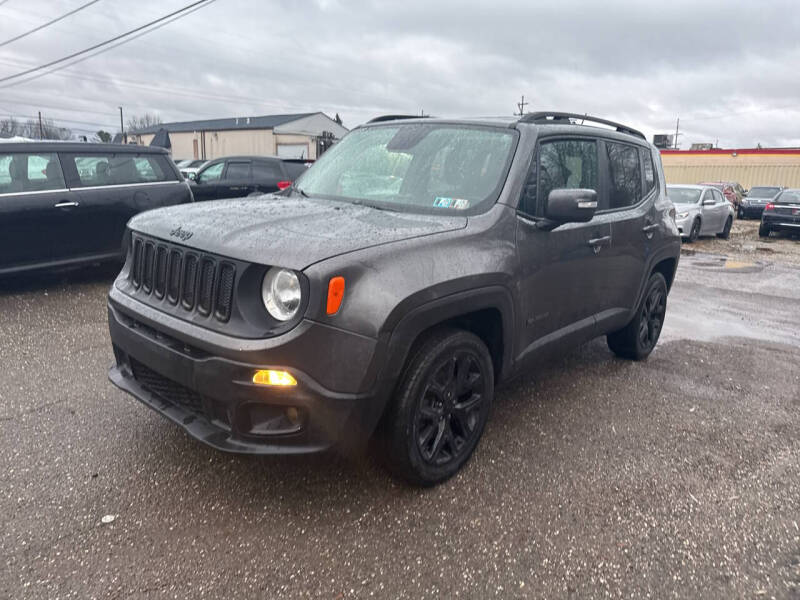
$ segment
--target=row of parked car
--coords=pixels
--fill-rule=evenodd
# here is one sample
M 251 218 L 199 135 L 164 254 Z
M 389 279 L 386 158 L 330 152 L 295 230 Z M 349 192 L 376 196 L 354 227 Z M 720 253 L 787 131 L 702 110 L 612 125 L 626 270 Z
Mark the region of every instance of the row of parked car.
M 243 156 L 220 158 L 183 167 L 196 170 L 185 177 L 163 148 L 125 145 L 49 142 L 0 143 L 0 275 L 44 267 L 56 267 L 118 259 L 121 255 L 121 244 L 127 223 L 134 215 L 150 209 L 202 200 L 238 197 L 279 191 L 289 186 L 308 167 L 305 161 L 283 160 L 275 157 Z
M 718 182 L 693 185 L 668 185 L 668 193 L 676 208 L 676 223 L 684 240 L 691 242 L 704 235 L 716 235 L 724 239 L 728 239 L 735 215 L 743 219 L 754 217 L 762 219 L 758 234 L 762 237 L 768 237 L 773 231 L 777 232 L 800 233 L 800 190 L 784 188 L 780 186 L 754 186 L 749 191 L 742 188 L 738 183 Z

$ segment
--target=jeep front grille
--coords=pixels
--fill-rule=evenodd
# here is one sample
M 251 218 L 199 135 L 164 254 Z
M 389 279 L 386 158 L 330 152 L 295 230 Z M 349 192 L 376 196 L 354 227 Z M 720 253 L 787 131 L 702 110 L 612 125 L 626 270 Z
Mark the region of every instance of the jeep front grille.
M 231 317 L 236 271 L 235 265 L 220 258 L 156 240 L 145 239 L 135 235 L 133 243 L 132 262 L 130 272 L 130 280 L 139 293 L 162 300 L 189 313 L 198 313 L 203 316 L 213 316 L 217 321 L 226 322 Z

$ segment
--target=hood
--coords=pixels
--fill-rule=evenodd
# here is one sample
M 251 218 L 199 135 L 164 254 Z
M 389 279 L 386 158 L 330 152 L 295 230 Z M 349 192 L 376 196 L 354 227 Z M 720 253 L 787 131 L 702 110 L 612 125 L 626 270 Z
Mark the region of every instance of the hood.
M 179 205 L 145 212 L 132 218 L 128 225 L 132 230 L 203 251 L 240 260 L 301 270 L 319 261 L 338 255 L 378 245 L 464 228 L 467 222 L 467 217 L 412 214 L 380 210 L 368 206 L 311 198 L 287 197 L 267 195 L 250 199 L 226 200 Z

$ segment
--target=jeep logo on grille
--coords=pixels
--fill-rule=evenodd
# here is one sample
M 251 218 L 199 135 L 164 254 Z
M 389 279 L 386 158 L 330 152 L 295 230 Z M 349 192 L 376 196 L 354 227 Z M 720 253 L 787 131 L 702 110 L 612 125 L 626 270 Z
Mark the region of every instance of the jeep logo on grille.
M 170 232 L 170 236 L 179 238 L 180 240 L 185 241 L 193 236 L 193 232 L 181 229 L 180 226 Z

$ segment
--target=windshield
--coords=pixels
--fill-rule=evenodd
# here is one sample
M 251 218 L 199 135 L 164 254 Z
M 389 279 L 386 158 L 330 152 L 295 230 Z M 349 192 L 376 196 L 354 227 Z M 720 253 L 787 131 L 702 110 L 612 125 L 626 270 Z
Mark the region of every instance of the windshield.
M 676 204 L 694 204 L 699 202 L 701 193 L 701 190 L 693 188 L 676 188 L 667 186 L 667 191 L 668 197 Z
M 771 198 L 775 196 L 781 189 L 777 187 L 752 187 L 748 195 L 748 196 L 752 198 Z
M 494 128 L 415 123 L 402 125 L 369 127 L 355 130 L 323 155 L 298 181 L 296 187 L 307 195 L 372 205 L 381 208 L 426 212 L 460 213 L 464 211 L 482 212 L 499 197 L 512 156 L 517 136 L 516 131 Z
M 777 203 L 800 204 L 800 190 L 787 190 L 781 193 L 775 200 L 776 204 Z

